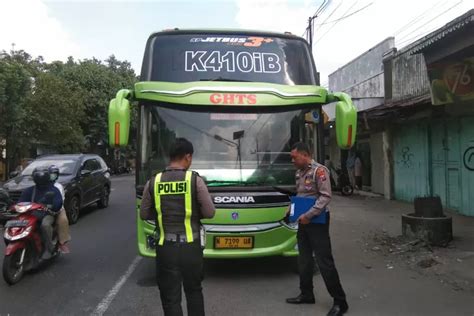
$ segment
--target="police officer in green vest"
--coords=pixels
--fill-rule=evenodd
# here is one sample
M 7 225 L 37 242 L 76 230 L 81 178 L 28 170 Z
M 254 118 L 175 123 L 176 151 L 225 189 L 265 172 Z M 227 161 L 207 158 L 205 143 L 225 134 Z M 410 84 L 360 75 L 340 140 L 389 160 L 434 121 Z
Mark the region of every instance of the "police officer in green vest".
M 141 204 L 140 215 L 142 219 L 155 220 L 158 232 L 158 237 L 156 253 L 157 273 L 157 281 L 165 316 L 183 315 L 181 304 L 181 289 L 183 284 L 186 296 L 188 315 L 204 315 L 204 303 L 201 284 L 203 271 L 203 249 L 201 245 L 200 228 L 200 218 L 213 218 L 215 212 L 215 208 L 205 183 L 201 177 L 195 172 L 188 170 L 192 162 L 193 146 L 189 141 L 183 138 L 177 138 L 169 153 L 170 162 L 167 168 L 150 179 L 145 186 Z

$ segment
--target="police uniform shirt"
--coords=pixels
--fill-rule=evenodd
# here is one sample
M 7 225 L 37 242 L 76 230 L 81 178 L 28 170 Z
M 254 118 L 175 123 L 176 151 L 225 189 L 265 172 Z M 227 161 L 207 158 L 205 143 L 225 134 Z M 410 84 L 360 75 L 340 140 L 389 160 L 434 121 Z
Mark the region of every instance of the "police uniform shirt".
M 315 205 L 305 214 L 309 219 L 320 214 L 324 208 L 325 209 L 331 200 L 331 186 L 329 172 L 326 167 L 312 160 L 311 164 L 303 169 L 298 169 L 296 172 L 296 186 L 297 196 L 308 197 L 316 197 L 317 199 Z
M 196 195 L 198 204 L 202 218 L 213 218 L 215 213 L 215 207 L 206 185 L 203 179 L 199 175 L 196 178 Z M 148 181 L 144 188 L 141 204 L 140 211 L 140 215 L 141 219 L 146 220 L 155 220 L 157 215 L 155 207 L 154 200 L 150 193 L 150 181 Z M 171 168 L 169 167 L 165 170 L 175 170 L 173 169 L 181 170 L 176 168 Z M 151 178 L 154 182 L 155 177 Z

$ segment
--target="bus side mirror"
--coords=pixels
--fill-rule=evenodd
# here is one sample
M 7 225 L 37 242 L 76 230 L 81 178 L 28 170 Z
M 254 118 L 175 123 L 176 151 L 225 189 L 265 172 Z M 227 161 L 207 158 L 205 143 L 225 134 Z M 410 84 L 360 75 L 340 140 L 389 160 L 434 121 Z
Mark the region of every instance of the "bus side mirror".
M 334 93 L 334 96 L 339 100 L 336 104 L 336 135 L 338 146 L 343 149 L 348 149 L 352 147 L 355 141 L 356 134 L 357 130 L 357 108 L 356 108 L 348 94 L 344 93 Z
M 131 95 L 131 90 L 123 89 L 118 91 L 116 97 L 110 101 L 108 114 L 109 144 L 112 147 L 122 147 L 128 144 L 130 124 L 130 103 L 129 99 Z

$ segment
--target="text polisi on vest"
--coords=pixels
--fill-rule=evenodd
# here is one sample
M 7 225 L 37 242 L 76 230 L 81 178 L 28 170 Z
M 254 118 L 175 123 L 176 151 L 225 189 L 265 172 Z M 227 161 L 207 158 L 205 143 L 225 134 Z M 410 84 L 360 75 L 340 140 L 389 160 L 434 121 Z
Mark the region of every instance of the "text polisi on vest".
M 176 182 L 162 182 L 157 185 L 158 194 L 183 194 L 187 192 L 187 182 L 185 181 L 180 181 Z

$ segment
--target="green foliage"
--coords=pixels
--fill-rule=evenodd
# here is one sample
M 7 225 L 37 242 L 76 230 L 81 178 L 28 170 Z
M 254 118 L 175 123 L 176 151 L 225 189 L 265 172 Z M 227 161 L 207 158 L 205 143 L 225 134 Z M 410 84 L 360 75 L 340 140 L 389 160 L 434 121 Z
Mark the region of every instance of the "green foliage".
M 23 52 L 14 58 L 4 52 L 0 53 L 0 153 L 5 147 L 7 154 L 7 167 L 9 166 L 8 161 L 13 159 L 15 155 L 22 155 L 20 149 L 24 147 L 21 145 L 25 142 L 23 136 L 23 119 L 25 116 L 24 106 L 31 92 L 32 80 L 32 74 L 29 68 L 25 66 L 30 60 L 30 56 Z
M 25 107 L 26 114 L 24 121 L 26 125 L 30 127 L 26 131 L 29 139 L 35 139 L 39 143 L 54 147 L 59 152 L 78 152 L 82 150 L 83 137 L 81 125 L 85 118 L 84 111 L 84 103 L 80 92 L 72 89 L 60 78 L 49 73 L 40 73 L 35 79 L 35 85 L 34 90 Z
M 6 145 L 8 158 L 13 166 L 19 158 L 28 156 L 29 152 L 40 145 L 56 152 L 63 153 L 83 151 L 95 152 L 103 154 L 107 141 L 107 106 L 118 90 L 124 88 L 131 88 L 138 79 L 129 62 L 117 60 L 113 55 L 103 62 L 95 58 L 75 61 L 71 56 L 66 62 L 56 61 L 47 64 L 41 56 L 35 59 L 23 51 L 12 51 L 8 53 L 4 51 L 0 53 L 0 153 L 3 140 Z M 131 130 L 132 140 L 136 131 L 137 109 L 133 106 Z M 135 149 L 130 148 L 128 155 Z
M 115 95 L 117 91 L 123 88 L 131 88 L 137 80 L 135 73 L 131 67 L 130 63 L 118 61 L 113 55 L 103 63 L 95 58 L 91 59 L 87 59 L 77 62 L 70 58 L 68 62 L 62 67 L 55 65 L 50 69 L 61 77 L 68 83 L 70 87 L 81 91 L 83 97 L 85 116 L 85 120 L 83 120 L 81 126 L 83 130 L 87 148 L 92 151 L 96 150 L 97 143 L 107 143 L 107 107 L 110 101 Z

